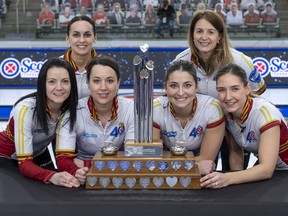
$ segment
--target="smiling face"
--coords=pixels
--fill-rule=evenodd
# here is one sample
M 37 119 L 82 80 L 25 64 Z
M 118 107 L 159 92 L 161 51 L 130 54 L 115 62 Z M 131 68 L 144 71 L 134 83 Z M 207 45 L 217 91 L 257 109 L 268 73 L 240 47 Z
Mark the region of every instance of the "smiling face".
M 185 71 L 177 70 L 170 74 L 165 84 L 165 88 L 167 96 L 170 102 L 173 106 L 175 110 L 176 111 L 180 109 L 181 110 L 185 109 L 186 110 L 192 110 L 193 100 L 195 98 L 197 86 L 194 79 L 192 75 Z
M 94 104 L 96 108 L 100 106 L 102 107 L 106 105 L 107 109 L 111 109 L 113 103 L 113 99 L 117 94 L 117 93 L 120 83 L 118 79 L 117 81 L 117 77 L 116 73 L 111 67 L 98 64 L 99 65 L 94 65 L 91 70 L 91 73 L 90 78 L 88 82 L 88 86 L 90 90 L 91 94 L 93 98 Z
M 248 96 L 251 91 L 251 87 L 249 83 L 245 86 L 239 77 L 234 75 L 230 73 L 228 73 L 219 77 L 217 83 L 217 87 L 216 87 L 218 94 L 218 98 L 221 103 L 226 110 L 230 113 L 239 118 L 241 117 L 242 111 Z
M 94 33 L 93 26 L 88 22 L 84 20 L 80 20 L 73 23 L 70 28 L 69 35 L 66 36 L 66 41 L 70 44 L 72 51 L 74 55 L 90 55 L 93 45 L 96 41 L 96 35 L 94 35 Z
M 200 19 L 196 24 L 193 33 L 194 43 L 196 47 L 199 51 L 200 56 L 206 58 L 211 56 L 217 44 L 220 40 L 220 35 L 218 31 L 211 23 L 204 19 Z
M 71 85 L 69 75 L 67 70 L 63 68 L 57 67 L 53 67 L 49 69 L 48 69 L 47 73 L 46 84 L 46 89 L 47 101 L 51 109 L 61 107 L 65 100 L 69 97 L 71 89 Z

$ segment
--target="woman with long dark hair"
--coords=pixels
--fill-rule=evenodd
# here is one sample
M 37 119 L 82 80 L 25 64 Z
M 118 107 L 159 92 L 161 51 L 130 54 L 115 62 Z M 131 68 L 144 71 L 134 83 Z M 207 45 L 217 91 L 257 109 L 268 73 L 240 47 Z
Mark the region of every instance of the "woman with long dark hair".
M 90 92 L 87 86 L 86 80 L 87 66 L 93 57 L 97 57 L 96 51 L 93 47 L 97 40 L 95 23 L 92 19 L 86 16 L 76 16 L 69 22 L 67 26 L 66 41 L 70 46 L 62 57 L 68 61 L 71 65 L 76 75 L 77 82 L 78 88 L 78 93 L 79 99 L 88 96 Z
M 56 129 L 58 125 L 59 119 L 63 119 L 65 113 L 70 112 L 69 119 L 65 119 L 73 129 L 76 119 L 76 109 L 78 101 L 77 87 L 75 74 L 70 64 L 66 60 L 59 58 L 49 58 L 43 65 L 40 70 L 37 82 L 37 91 L 21 98 L 16 102 L 11 112 L 8 124 L 6 130 L 0 133 L 0 166 L 9 160 L 18 160 L 18 165 L 21 172 L 24 176 L 47 183 L 68 187 L 77 187 L 81 184 L 75 177 L 66 172 L 58 172 L 55 168 L 47 147 L 52 143 L 52 149 L 55 150 Z

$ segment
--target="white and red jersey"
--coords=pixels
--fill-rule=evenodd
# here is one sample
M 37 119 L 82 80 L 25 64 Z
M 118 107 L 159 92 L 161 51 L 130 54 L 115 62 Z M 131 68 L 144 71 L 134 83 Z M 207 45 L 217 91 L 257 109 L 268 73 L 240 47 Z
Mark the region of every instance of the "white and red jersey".
M 203 137 L 206 129 L 211 128 L 217 127 L 225 121 L 225 117 L 222 109 L 220 104 L 218 100 L 212 97 L 205 95 L 197 94 L 193 102 L 193 107 L 194 113 L 193 117 L 189 120 L 185 127 L 183 128 L 179 120 L 175 117 L 173 109 L 167 97 L 163 96 L 154 99 L 153 108 L 153 127 L 160 129 L 160 137 L 163 141 L 164 145 L 169 148 L 175 145 L 175 141 L 185 141 L 187 150 L 196 150 L 200 149 Z
M 78 97 L 79 99 L 89 96 L 91 94 L 89 88 L 88 90 L 87 79 L 87 71 L 85 70 L 86 71 L 78 72 L 80 71 L 75 71 L 76 81 L 77 81 Z
M 61 170 L 65 170 L 73 174 L 73 172 L 77 170 L 70 164 L 65 166 L 65 162 L 73 157 L 77 150 L 77 157 L 82 160 L 88 161 L 87 164 L 88 164 L 97 151 L 101 151 L 101 148 L 105 146 L 105 141 L 112 141 L 114 145 L 118 147 L 119 150 L 123 149 L 125 140 L 134 140 L 134 104 L 133 100 L 120 97 L 116 97 L 114 100 L 111 119 L 106 124 L 104 128 L 101 122 L 97 118 L 97 111 L 93 111 L 94 104 L 91 106 L 92 97 L 90 96 L 79 100 L 77 111 L 77 119 L 73 131 L 70 133 L 70 125 L 68 121 L 65 121 L 69 118 L 62 118 L 65 120 L 59 124 L 59 130 L 57 130 L 56 147 L 56 155 L 58 168 Z M 71 165 L 73 168 L 67 168 Z
M 173 61 L 182 60 L 191 61 L 194 65 L 196 69 L 197 76 L 198 82 L 198 92 L 202 94 L 209 95 L 217 99 L 216 82 L 215 77 L 217 70 L 210 76 L 207 76 L 205 71 L 195 59 L 192 60 L 192 55 L 189 47 L 188 49 L 187 49 L 183 51 L 184 52 L 179 53 Z M 232 55 L 235 64 L 236 64 L 242 67 L 245 71 L 247 75 L 248 80 L 250 83 L 252 87 L 252 91 L 259 95 L 263 93 L 266 89 L 265 81 L 264 80 L 253 64 L 253 63 L 252 59 L 241 52 L 238 51 L 230 47 L 230 51 Z
M 23 175 L 42 181 L 48 181 L 49 179 L 55 172 L 48 170 L 46 170 L 36 165 L 31 160 L 45 151 L 47 146 L 55 139 L 56 135 L 57 122 L 55 122 L 47 113 L 48 127 L 48 134 L 45 134 L 35 114 L 33 117 L 36 104 L 36 99 L 33 97 L 30 98 L 27 98 L 19 102 L 11 111 L 9 121 L 6 130 L 0 133 L 0 156 L 1 156 L 13 159 L 18 159 L 20 169 Z
M 257 158 L 260 141 L 261 134 L 272 127 L 276 125 L 280 125 L 280 146 L 279 155 L 277 163 L 277 169 L 288 169 L 288 131 L 287 124 L 284 117 L 278 109 L 272 104 L 266 100 L 262 98 L 251 98 L 249 96 L 246 102 L 244 111 L 242 113 L 241 125 L 239 126 L 233 119 L 232 115 L 227 114 L 227 126 L 238 145 L 249 152 L 252 152 Z
M 86 68 L 85 70 L 80 72 L 76 66 L 74 67 L 77 84 L 78 96 L 79 99 L 86 97 L 90 95 L 90 90 L 88 89 L 87 80 L 87 72 Z M 62 58 L 64 58 L 64 55 L 63 55 L 59 57 Z M 71 65 L 73 66 L 72 62 Z M 72 61 L 72 60 L 73 59 L 69 60 Z

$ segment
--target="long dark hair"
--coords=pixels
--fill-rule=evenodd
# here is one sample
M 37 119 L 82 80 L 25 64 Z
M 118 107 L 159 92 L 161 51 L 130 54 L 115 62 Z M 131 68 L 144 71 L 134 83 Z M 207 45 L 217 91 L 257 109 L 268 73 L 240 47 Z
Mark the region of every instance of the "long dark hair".
M 65 68 L 68 72 L 71 85 L 71 89 L 69 97 L 65 100 L 61 108 L 61 112 L 63 113 L 69 110 L 70 114 L 70 130 L 72 130 L 74 126 L 76 119 L 76 112 L 78 100 L 77 82 L 76 81 L 75 73 L 70 63 L 63 59 L 58 57 L 52 57 L 45 62 L 41 68 L 38 76 L 37 85 L 37 91 L 22 97 L 13 105 L 15 106 L 21 101 L 27 98 L 36 97 L 36 106 L 32 117 L 36 117 L 40 123 L 41 126 L 46 134 L 48 134 L 48 130 L 46 106 L 47 97 L 46 92 L 46 87 L 47 73 L 50 68 Z
M 87 67 L 87 79 L 89 82 L 91 74 L 91 70 L 94 65 L 100 65 L 107 66 L 111 68 L 115 71 L 118 83 L 120 79 L 120 73 L 119 66 L 115 59 L 111 57 L 103 55 L 101 56 L 96 58 L 92 58 L 90 62 Z
M 96 27 L 94 21 L 90 18 L 84 15 L 85 16 L 76 16 L 72 19 L 71 20 L 68 24 L 67 26 L 67 30 L 66 34 L 69 35 L 69 34 L 71 27 L 72 24 L 78 21 L 86 21 L 91 24 L 92 28 L 93 28 L 94 36 L 96 35 Z
M 190 61 L 183 60 L 179 60 L 170 64 L 170 66 L 168 67 L 164 81 L 164 84 L 165 86 L 168 80 L 170 75 L 177 70 L 184 72 L 186 72 L 190 74 L 193 78 L 197 86 L 197 79 L 196 70 L 194 66 Z

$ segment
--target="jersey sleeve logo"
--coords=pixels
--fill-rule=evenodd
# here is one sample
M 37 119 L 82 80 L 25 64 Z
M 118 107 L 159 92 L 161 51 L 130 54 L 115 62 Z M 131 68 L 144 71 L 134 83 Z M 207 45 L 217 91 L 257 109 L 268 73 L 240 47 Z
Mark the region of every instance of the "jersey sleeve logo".
M 251 82 L 258 83 L 261 81 L 261 76 L 259 72 L 257 70 L 255 66 L 254 65 L 254 70 L 252 71 L 251 72 L 249 76 L 249 79 Z

